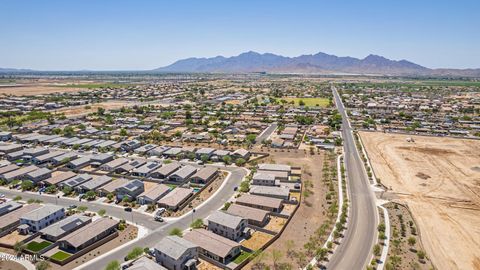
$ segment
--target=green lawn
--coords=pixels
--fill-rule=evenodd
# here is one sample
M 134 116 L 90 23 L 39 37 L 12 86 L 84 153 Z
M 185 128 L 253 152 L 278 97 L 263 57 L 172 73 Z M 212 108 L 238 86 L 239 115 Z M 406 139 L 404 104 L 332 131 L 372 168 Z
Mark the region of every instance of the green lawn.
M 295 106 L 299 106 L 300 100 L 302 100 L 305 104 L 305 106 L 312 107 L 320 106 L 321 107 L 327 107 L 329 104 L 329 100 L 326 98 L 281 98 L 289 102 L 293 101 L 295 102 Z
M 52 243 L 48 241 L 44 241 L 40 242 L 32 241 L 27 244 L 26 249 L 31 251 L 33 252 L 37 252 L 44 249 L 45 248 L 51 245 Z
M 172 189 L 172 190 L 178 187 L 178 185 L 172 184 L 168 184 L 166 185 Z
M 51 258 L 58 261 L 62 261 L 70 257 L 71 255 L 71 254 L 61 251 L 59 251 L 57 252 L 51 256 Z
M 243 251 L 241 251 L 241 253 L 237 256 L 233 262 L 236 264 L 240 264 L 241 263 L 251 255 L 251 253 Z

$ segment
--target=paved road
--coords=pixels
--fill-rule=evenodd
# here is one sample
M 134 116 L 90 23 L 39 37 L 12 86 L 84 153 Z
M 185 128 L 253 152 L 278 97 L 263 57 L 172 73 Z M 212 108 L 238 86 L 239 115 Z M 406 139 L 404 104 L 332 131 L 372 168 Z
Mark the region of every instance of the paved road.
M 168 235 L 169 231 L 174 228 L 187 229 L 193 220 L 199 218 L 205 218 L 211 214 L 214 211 L 222 207 L 225 202 L 231 198 L 234 193 L 234 187 L 238 186 L 246 174 L 246 170 L 243 168 L 221 168 L 228 170 L 231 174 L 224 186 L 223 189 L 216 193 L 214 197 L 196 208 L 196 212 L 193 214 L 188 214 L 183 216 L 176 220 L 165 223 L 157 223 L 157 228 L 145 237 L 121 247 L 119 250 L 115 250 L 115 252 L 108 254 L 100 259 L 91 263 L 78 268 L 78 269 L 99 270 L 103 269 L 111 260 L 118 260 L 122 262 L 127 253 L 137 246 L 144 247 L 152 247 L 164 237 Z
M 338 110 L 342 116 L 342 132 L 345 152 L 344 157 L 348 179 L 348 191 L 350 198 L 350 209 L 348 227 L 345 233 L 343 241 L 336 251 L 327 265 L 327 269 L 365 269 L 371 258 L 371 252 L 377 236 L 377 209 L 375 203 L 375 196 L 371 188 L 367 177 L 363 168 L 363 163 L 357 151 L 351 128 L 342 102 L 335 87 L 332 88 Z
M 256 139 L 256 145 L 258 145 L 262 144 L 262 141 L 268 139 L 269 136 L 274 132 L 277 127 L 277 123 L 273 123 L 265 129 Z
M 104 269 L 108 262 L 115 260 L 122 262 L 127 253 L 135 247 L 152 247 L 168 234 L 172 228 L 188 229 L 193 219 L 199 218 L 203 219 L 207 217 L 214 211 L 222 207 L 234 194 L 234 187 L 239 186 L 240 183 L 247 174 L 247 170 L 240 167 L 234 167 L 216 166 L 231 173 L 227 179 L 221 190 L 215 193 L 212 197 L 196 208 L 193 216 L 191 213 L 170 221 L 162 223 L 154 221 L 151 216 L 137 212 L 125 212 L 122 208 L 94 202 L 88 202 L 62 198 L 57 198 L 53 196 L 46 196 L 35 193 L 27 193 L 16 190 L 10 190 L 0 189 L 0 192 L 11 198 L 17 195 L 22 196 L 22 200 L 35 199 L 39 199 L 46 203 L 57 204 L 63 206 L 68 206 L 73 204 L 87 206 L 89 211 L 97 211 L 101 209 L 105 209 L 109 215 L 131 221 L 133 215 L 133 221 L 151 230 L 145 237 L 129 243 L 97 260 L 83 265 L 75 269 L 99 270 Z
M 44 203 L 55 204 L 65 207 L 67 207 L 73 204 L 79 206 L 84 206 L 88 207 L 87 211 L 97 212 L 101 209 L 105 209 L 107 214 L 115 217 L 120 219 L 124 219 L 128 221 L 132 221 L 149 229 L 149 230 L 153 230 L 159 227 L 159 223 L 153 220 L 152 216 L 141 213 L 136 211 L 128 212 L 124 211 L 123 207 L 119 207 L 101 203 L 97 202 L 88 202 L 84 200 L 80 201 L 71 199 L 68 199 L 63 197 L 57 198 L 53 196 L 43 195 L 36 193 L 31 193 L 23 192 L 16 190 L 12 190 L 0 189 L 0 193 L 4 193 L 7 197 L 12 198 L 18 195 L 22 196 L 22 200 L 26 201 L 30 199 L 37 199 L 43 201 Z

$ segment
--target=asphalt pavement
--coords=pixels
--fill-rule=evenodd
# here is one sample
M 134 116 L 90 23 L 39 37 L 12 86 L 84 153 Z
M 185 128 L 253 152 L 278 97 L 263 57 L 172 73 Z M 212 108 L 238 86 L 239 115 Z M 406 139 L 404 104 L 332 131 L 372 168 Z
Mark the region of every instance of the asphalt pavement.
M 372 190 L 363 166 L 363 162 L 358 154 L 350 125 L 349 126 L 347 115 L 336 88 L 332 86 L 332 89 L 337 107 L 339 112 L 342 116 L 342 132 L 344 148 L 344 157 L 347 175 L 348 175 L 348 190 L 350 201 L 349 221 L 342 241 L 327 265 L 327 269 L 365 269 L 370 261 L 372 254 L 372 249 L 377 237 L 377 229 L 378 219 L 377 208 L 375 202 L 375 196 Z

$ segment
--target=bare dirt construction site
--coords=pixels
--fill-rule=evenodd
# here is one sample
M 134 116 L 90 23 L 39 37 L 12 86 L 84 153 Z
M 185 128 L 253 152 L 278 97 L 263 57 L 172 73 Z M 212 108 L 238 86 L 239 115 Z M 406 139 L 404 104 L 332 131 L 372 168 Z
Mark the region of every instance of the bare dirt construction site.
M 67 87 L 43 85 L 32 85 L 30 86 L 16 86 L 0 87 L 0 95 L 28 96 L 35 95 L 47 94 L 58 93 L 75 92 L 89 90 L 81 88 L 73 87 Z
M 389 190 L 393 197 L 408 205 L 418 225 L 422 242 L 434 265 L 439 269 L 480 269 L 480 141 L 439 137 L 409 136 L 405 135 L 365 132 L 360 132 L 361 138 L 364 144 L 376 175 Z M 413 138 L 415 142 L 407 142 L 407 138 Z

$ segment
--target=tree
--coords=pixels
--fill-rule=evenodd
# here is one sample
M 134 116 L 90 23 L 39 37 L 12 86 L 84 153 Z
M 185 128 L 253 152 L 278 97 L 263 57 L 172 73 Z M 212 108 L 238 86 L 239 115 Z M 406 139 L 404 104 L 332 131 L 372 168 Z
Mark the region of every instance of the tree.
M 113 200 L 114 196 L 114 194 L 112 193 L 108 193 L 106 196 L 108 200 L 111 200 L 109 201 Z
M 250 184 L 248 180 L 244 180 L 246 181 L 242 181 L 240 184 L 240 188 L 239 191 L 242 192 L 248 192 L 250 188 Z
M 120 270 L 120 263 L 116 260 L 109 262 L 105 268 L 105 270 Z
M 299 100 L 299 106 L 305 106 L 305 102 L 303 100 Z
M 105 111 L 106 110 L 102 107 L 98 107 L 97 112 L 98 115 L 104 115 Z
M 45 270 L 49 268 L 50 266 L 50 264 L 46 261 L 42 261 L 38 262 L 35 266 L 35 269 L 38 270 Z
M 231 205 L 233 203 L 229 202 L 225 202 L 224 206 L 222 210 L 226 210 L 224 211 L 228 210 L 228 209 Z
M 84 196 L 87 200 L 94 200 L 96 196 L 96 193 L 92 190 L 88 191 L 87 191 Z
M 294 254 L 295 256 L 295 249 L 294 251 L 295 243 L 293 240 L 287 240 L 285 244 L 287 256 L 289 257 L 293 257 Z
M 132 260 L 137 258 L 143 254 L 144 250 L 144 249 L 140 247 L 136 247 L 128 253 L 126 257 L 127 259 L 128 260 Z
M 69 195 L 73 192 L 73 189 L 72 188 L 68 186 L 64 186 L 62 190 L 63 194 L 68 196 Z
M 274 269 L 278 268 L 277 267 L 277 262 L 279 262 L 283 255 L 281 251 L 276 249 L 272 249 L 271 254 L 272 252 L 272 257 L 274 265 Z
M 182 233 L 181 229 L 177 228 L 173 228 L 169 233 L 169 235 L 175 235 L 181 237 L 183 236 L 183 231 Z
M 205 163 L 206 162 L 209 160 L 209 156 L 205 154 L 202 154 L 201 157 L 201 161 Z
M 122 198 L 122 202 L 125 203 L 129 203 L 131 201 L 130 197 L 126 196 L 125 196 Z
M 14 245 L 14 249 L 17 253 L 18 254 L 22 253 L 23 251 L 23 249 L 24 251 L 26 247 L 23 243 L 23 242 L 16 241 Z
M 256 135 L 254 134 L 248 134 L 246 137 L 247 142 L 251 144 L 255 143 L 256 137 Z
M 128 133 L 126 129 L 123 128 L 121 129 L 119 134 L 121 134 L 119 135 L 124 137 L 129 135 L 128 134 Z
M 416 238 L 412 236 L 410 237 L 409 237 L 407 241 L 408 243 L 411 247 L 412 248 L 415 246 L 416 242 Z
M 51 194 L 56 193 L 57 189 L 55 185 L 49 185 L 45 190 L 45 192 Z
M 239 158 L 235 160 L 235 164 L 238 166 L 240 166 L 244 165 L 246 161 L 244 160 L 246 159 L 240 158 Z
M 393 269 L 397 269 L 397 268 L 401 263 L 401 257 L 400 257 L 396 255 L 392 255 L 394 256 L 390 256 L 390 261 L 393 267 Z
M 26 180 L 22 181 L 21 187 L 23 191 L 27 191 L 33 189 L 34 185 L 35 184 L 31 181 L 29 180 Z
M 328 252 L 328 249 L 324 248 L 319 248 L 316 252 L 316 256 L 319 261 L 323 261 L 325 258 Z
M 419 250 L 417 253 L 417 258 L 418 256 L 419 260 L 424 260 L 426 255 L 424 251 L 423 250 Z
M 199 218 L 197 219 L 190 224 L 190 227 L 193 229 L 198 229 L 203 227 L 204 225 L 203 220 Z
M 101 209 L 97 212 L 98 214 L 98 215 L 103 217 L 106 213 L 106 210 L 105 209 Z
M 374 247 L 373 252 L 376 257 L 377 255 L 377 257 L 381 255 L 381 248 L 379 244 L 378 244 L 374 245 Z
M 227 155 L 222 158 L 222 159 L 224 163 L 228 165 L 231 164 L 232 158 L 229 156 Z

